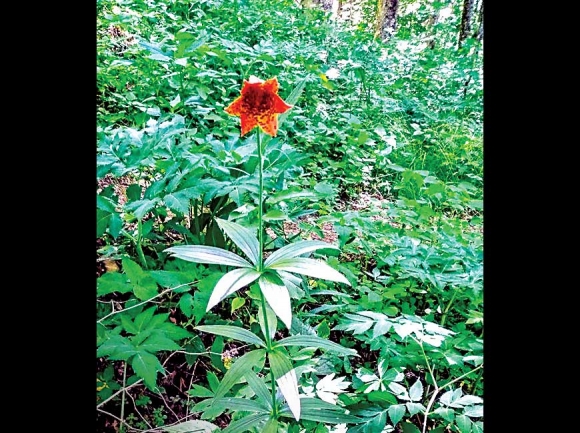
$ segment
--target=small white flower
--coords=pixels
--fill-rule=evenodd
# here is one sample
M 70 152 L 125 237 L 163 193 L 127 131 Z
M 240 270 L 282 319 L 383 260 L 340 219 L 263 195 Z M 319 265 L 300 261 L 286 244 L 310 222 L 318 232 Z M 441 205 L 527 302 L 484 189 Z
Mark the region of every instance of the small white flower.
M 327 70 L 325 74 L 326 75 L 328 79 L 335 79 L 339 77 L 340 75 L 340 71 L 336 68 L 331 68 Z

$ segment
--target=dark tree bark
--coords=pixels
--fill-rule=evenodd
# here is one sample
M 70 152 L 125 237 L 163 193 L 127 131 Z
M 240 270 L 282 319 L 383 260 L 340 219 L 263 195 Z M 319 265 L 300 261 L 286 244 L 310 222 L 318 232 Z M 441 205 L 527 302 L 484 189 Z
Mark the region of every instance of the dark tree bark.
M 377 13 L 377 30 L 382 40 L 386 40 L 393 36 L 397 27 L 397 15 L 399 0 L 379 0 L 378 4 L 379 6 Z
M 435 48 L 435 32 L 434 27 L 439 21 L 440 16 L 439 15 L 439 10 L 438 10 L 430 17 L 428 25 L 432 28 L 433 28 L 430 41 L 429 40 L 428 46 L 431 50 Z
M 479 20 L 478 27 L 473 37 L 480 41 L 482 40 L 483 36 L 483 0 L 481 0 L 480 4 L 479 5 L 479 10 L 478 14 Z
M 471 25 L 473 16 L 474 6 L 475 0 L 464 0 L 463 4 L 463 8 L 460 29 L 459 40 L 458 45 L 460 49 L 463 43 L 471 33 Z

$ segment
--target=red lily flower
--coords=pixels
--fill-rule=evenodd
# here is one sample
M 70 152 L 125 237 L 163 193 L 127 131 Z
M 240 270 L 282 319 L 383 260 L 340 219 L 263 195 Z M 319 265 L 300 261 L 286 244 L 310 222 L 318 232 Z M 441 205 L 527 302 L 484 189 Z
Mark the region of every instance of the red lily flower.
M 264 81 L 252 75 L 249 80 L 244 80 L 240 96 L 231 103 L 225 110 L 228 114 L 239 116 L 241 120 L 241 136 L 245 135 L 255 127 L 258 126 L 266 133 L 275 137 L 278 129 L 278 114 L 282 114 L 292 107 L 284 102 L 277 94 L 279 85 L 276 77 Z

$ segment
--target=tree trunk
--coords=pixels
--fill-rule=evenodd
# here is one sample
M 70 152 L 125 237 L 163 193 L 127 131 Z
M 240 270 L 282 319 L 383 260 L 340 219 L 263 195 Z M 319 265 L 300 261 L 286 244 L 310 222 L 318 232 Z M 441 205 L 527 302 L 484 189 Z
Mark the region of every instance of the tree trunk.
M 461 48 L 465 40 L 471 33 L 471 25 L 475 0 L 464 0 L 459 38 L 458 46 Z
M 479 5 L 479 10 L 478 14 L 479 20 L 477 31 L 475 32 L 473 37 L 480 41 L 482 40 L 483 36 L 483 0 L 481 0 L 480 4 Z
M 397 23 L 397 15 L 399 0 L 378 0 L 377 17 L 377 31 L 382 40 L 386 40 L 395 34 Z
M 428 46 L 431 50 L 435 48 L 435 31 L 434 27 L 439 21 L 439 10 L 437 10 L 430 18 L 428 24 L 432 28 L 431 37 L 430 41 L 428 42 Z

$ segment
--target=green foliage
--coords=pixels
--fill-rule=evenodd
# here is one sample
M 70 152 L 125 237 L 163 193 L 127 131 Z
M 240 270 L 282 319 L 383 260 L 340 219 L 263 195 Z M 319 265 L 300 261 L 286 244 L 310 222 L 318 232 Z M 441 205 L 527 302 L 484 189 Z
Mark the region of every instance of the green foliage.
M 288 433 L 355 432 L 483 432 L 483 243 L 482 48 L 477 40 L 469 39 L 456 48 L 462 2 L 400 2 L 396 35 L 383 43 L 371 33 L 377 2 L 363 2 L 365 23 L 350 29 L 315 7 L 302 7 L 292 0 L 246 1 L 97 0 L 97 256 L 97 398 L 99 426 L 103 432 L 155 428 L 169 432 L 206 431 Z M 281 97 L 294 108 L 279 116 L 279 134 L 257 141 L 255 132 L 239 137 L 239 120 L 223 112 L 249 76 L 278 77 Z

